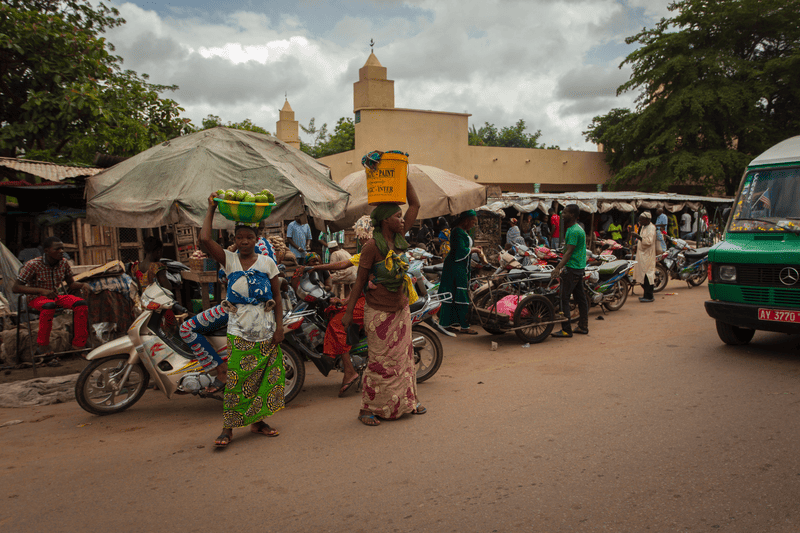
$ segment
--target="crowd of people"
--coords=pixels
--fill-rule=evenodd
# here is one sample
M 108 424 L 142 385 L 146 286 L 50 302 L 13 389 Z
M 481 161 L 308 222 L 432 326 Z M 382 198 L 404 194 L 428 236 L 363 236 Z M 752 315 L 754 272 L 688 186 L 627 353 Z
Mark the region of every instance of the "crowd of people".
M 325 356 L 341 357 L 344 373 L 339 395 L 344 396 L 360 379 L 349 358 L 348 329 L 354 327 L 366 330 L 370 359 L 363 373 L 361 405 L 357 417 L 364 425 L 375 426 L 403 415 L 426 413 L 417 394 L 409 305 L 418 297 L 408 275 L 408 239 L 432 248 L 444 259 L 439 291 L 452 294 L 439 313 L 439 325 L 461 335 L 477 335 L 470 323 L 469 287 L 472 256 L 483 252 L 471 236 L 479 218 L 471 209 L 448 220 L 422 221 L 418 231 L 414 229 L 421 202 L 409 181 L 407 188 L 408 209 L 404 215 L 397 204 L 381 204 L 354 225 L 359 251 L 354 256 L 340 246 L 344 236 L 325 230 L 316 239 L 326 252 L 324 258 L 312 250 L 314 238 L 308 224 L 298 217 L 287 226 L 286 241 L 302 273 L 306 273 L 328 291 L 336 290 L 347 305 L 329 321 L 324 344 Z M 282 298 L 286 282 L 280 274 L 273 248 L 267 239 L 259 237 L 257 225 L 236 224 L 233 244 L 226 249 L 213 238 L 211 226 L 216 207 L 215 193 L 209 196 L 207 213 L 200 234 L 201 247 L 222 267 L 219 274 L 226 287 L 225 301 L 177 324 L 178 317 L 166 313 L 205 371 L 217 368 L 216 378 L 205 394 L 223 394 L 222 430 L 214 444 L 223 449 L 233 440 L 233 429 L 248 426 L 252 432 L 274 438 L 280 433 L 265 420 L 284 407 L 285 372 L 280 344 L 283 339 Z M 561 280 L 561 308 L 555 319 L 563 319 L 561 329 L 552 336 L 565 338 L 588 333 L 588 301 L 582 284 L 587 260 L 587 234 L 578 205 L 570 203 L 559 214 L 553 207 L 546 216 L 539 212 L 521 214 L 521 220 L 510 218 L 505 236 L 506 246 L 537 245 L 563 250 L 561 259 L 550 275 Z M 41 312 L 37 354 L 47 354 L 52 315 L 58 307 L 74 310 L 74 347 L 81 348 L 87 341 L 86 301 L 76 296 L 56 294 L 64 281 L 70 290 L 86 291 L 86 285 L 75 281 L 58 238 L 49 238 L 42 243 L 42 252 L 25 263 L 13 291 L 34 296 L 28 304 Z M 643 211 L 634 225 L 611 215 L 599 218 L 595 235 L 636 245 L 635 279 L 644 287 L 642 302 L 653 302 L 656 253 L 659 247 L 666 248 L 663 233 L 689 238 L 693 232 L 691 213 L 669 214 L 658 208 L 654 222 L 650 211 Z M 131 270 L 142 290 L 154 281 L 171 291 L 162 258 L 164 246 L 156 237 L 148 237 L 144 243 L 144 259 Z M 229 352 L 225 361 L 203 335 L 226 326 Z M 577 305 L 580 317 L 574 330 L 568 318 L 571 298 Z

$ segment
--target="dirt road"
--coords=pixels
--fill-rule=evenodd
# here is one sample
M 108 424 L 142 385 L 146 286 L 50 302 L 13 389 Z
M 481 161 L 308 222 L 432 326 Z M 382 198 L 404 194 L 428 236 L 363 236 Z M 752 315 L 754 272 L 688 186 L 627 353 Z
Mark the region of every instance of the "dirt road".
M 758 332 L 751 346 L 735 348 L 722 345 L 702 305 L 708 290 L 674 282 L 651 305 L 631 300 L 617 313 L 590 312 L 590 336 L 551 340 L 525 349 L 514 335 L 444 338 L 445 362 L 437 375 L 418 389 L 429 413 L 370 428 L 356 421 L 359 397 L 336 398 L 339 376 L 323 378 L 310 364 L 304 393 L 269 421 L 282 432 L 279 438 L 269 439 L 238 430 L 229 449 L 218 452 L 211 445 L 221 426 L 221 404 L 188 397 L 168 400 L 153 390 L 127 412 L 109 417 L 90 416 L 73 403 L 34 409 L 0 409 L 0 423 L 20 418 L 24 423 L 0 429 L 0 527 L 4 531 L 351 531 L 618 531 L 684 531 L 791 532 L 800 530 L 800 423 L 800 354 L 798 337 Z M 501 343 L 498 351 L 488 351 L 492 339 Z

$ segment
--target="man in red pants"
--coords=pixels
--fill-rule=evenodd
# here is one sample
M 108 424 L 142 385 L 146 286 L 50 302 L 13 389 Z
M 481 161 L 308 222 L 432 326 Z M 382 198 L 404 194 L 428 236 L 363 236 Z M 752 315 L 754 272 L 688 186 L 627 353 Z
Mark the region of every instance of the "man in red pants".
M 84 299 L 70 295 L 58 295 L 57 291 L 65 280 L 69 290 L 81 290 L 88 293 L 89 288 L 87 284 L 75 281 L 70 267 L 63 255 L 63 243 L 56 237 L 48 237 L 43 243 L 44 252 L 42 256 L 28 261 L 19 272 L 18 279 L 13 288 L 13 292 L 35 296 L 28 302 L 28 306 L 40 312 L 40 320 L 37 341 L 38 346 L 37 355 L 45 355 L 51 353 L 50 340 L 53 318 L 57 308 L 73 309 L 74 330 L 73 349 L 83 349 L 88 339 L 88 306 Z

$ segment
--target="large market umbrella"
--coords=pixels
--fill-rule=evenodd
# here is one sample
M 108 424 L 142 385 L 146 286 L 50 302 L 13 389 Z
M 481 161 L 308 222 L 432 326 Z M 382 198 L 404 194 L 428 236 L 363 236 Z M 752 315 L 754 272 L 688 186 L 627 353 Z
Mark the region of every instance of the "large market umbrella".
M 421 206 L 418 218 L 423 219 L 432 218 L 444 215 L 454 215 L 469 209 L 474 209 L 486 204 L 487 193 L 485 186 L 471 182 L 457 175 L 436 167 L 416 164 L 408 164 L 408 176 L 421 201 Z M 335 221 L 332 225 L 341 228 L 350 227 L 362 216 L 371 212 L 374 207 L 368 204 L 365 169 L 344 177 L 340 184 L 351 196 L 349 205 L 343 218 Z M 407 204 L 402 210 L 407 210 Z
M 138 154 L 87 180 L 87 217 L 90 224 L 118 227 L 135 227 L 146 228 L 178 223 L 201 226 L 207 209 L 207 199 L 210 193 L 219 189 L 242 189 L 256 192 L 266 188 L 274 194 L 278 205 L 267 220 L 280 222 L 305 212 L 320 220 L 334 220 L 344 216 L 350 194 L 330 179 L 330 169 L 306 154 L 268 135 L 222 127 L 217 127 L 167 141 Z M 214 224 L 216 228 L 230 228 L 234 225 L 217 213 Z

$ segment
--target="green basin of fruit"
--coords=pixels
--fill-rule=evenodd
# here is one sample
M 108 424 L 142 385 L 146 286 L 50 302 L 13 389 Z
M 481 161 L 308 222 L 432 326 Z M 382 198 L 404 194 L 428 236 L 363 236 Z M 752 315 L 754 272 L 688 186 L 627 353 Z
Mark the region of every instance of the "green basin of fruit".
M 277 204 L 275 203 L 263 203 L 228 200 L 220 198 L 213 198 L 217 203 L 219 212 L 226 218 L 230 220 L 250 224 L 256 223 L 267 218 L 270 214 L 272 210 Z

